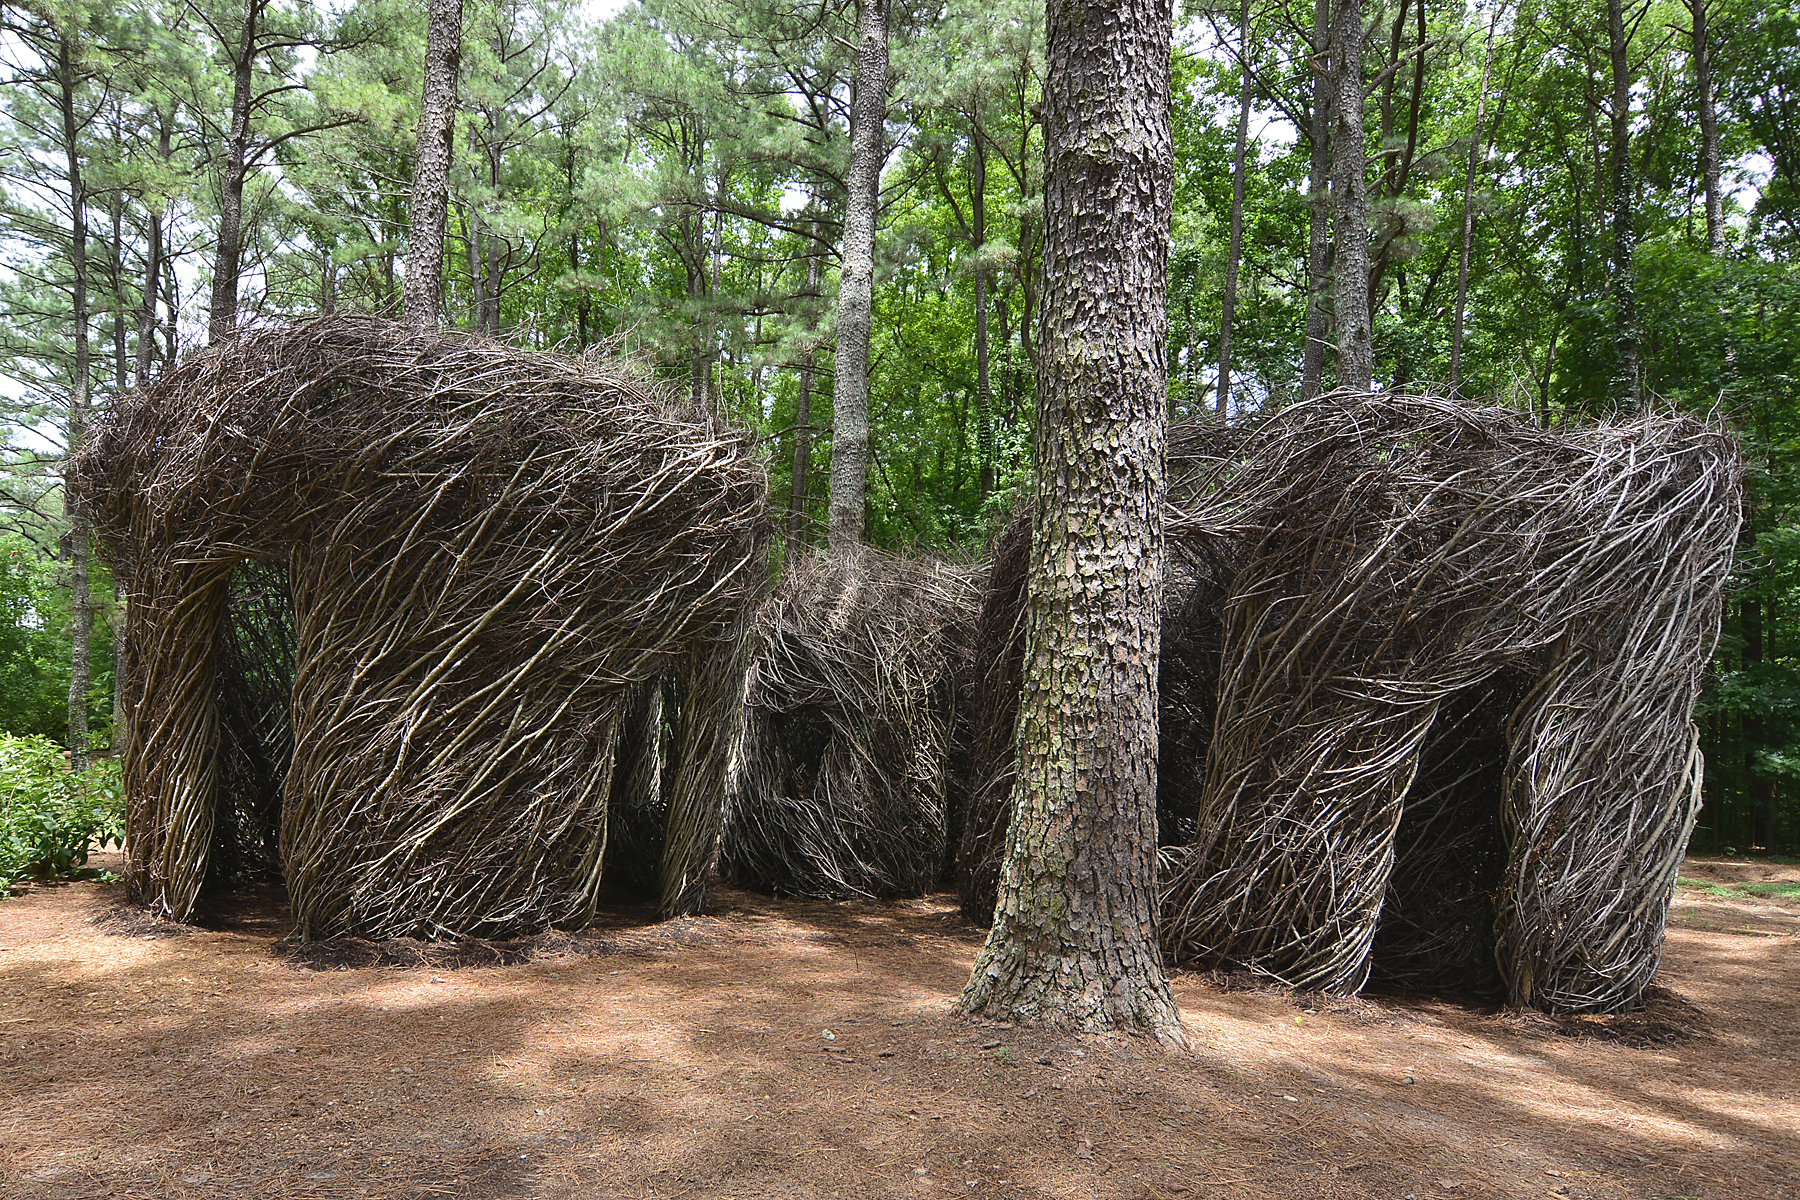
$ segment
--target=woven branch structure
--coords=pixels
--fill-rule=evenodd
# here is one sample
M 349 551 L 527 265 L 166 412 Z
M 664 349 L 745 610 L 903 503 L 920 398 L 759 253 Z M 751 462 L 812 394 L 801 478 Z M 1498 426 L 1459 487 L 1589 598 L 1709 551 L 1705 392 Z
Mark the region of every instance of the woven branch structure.
M 899 558 L 868 550 L 807 560 L 791 568 L 756 617 L 746 695 L 743 741 L 728 798 L 719 868 L 732 882 L 766 892 L 822 898 L 890 897 L 921 894 L 940 886 L 947 864 L 954 736 L 977 597 L 976 571 L 935 561 Z
M 302 936 L 498 936 L 585 923 L 594 909 L 613 809 L 629 841 L 654 848 L 655 866 L 635 879 L 671 913 L 696 906 L 716 849 L 726 755 L 737 725 L 745 619 L 764 583 L 768 530 L 764 477 L 745 442 L 628 371 L 599 360 L 530 354 L 476 338 L 422 333 L 368 317 L 333 317 L 247 335 L 191 359 L 106 414 L 73 466 L 129 594 L 125 689 L 135 712 L 126 762 L 129 885 L 138 899 L 171 918 L 188 916 L 215 860 L 235 872 L 277 827 L 280 860 Z M 642 696 L 662 678 L 683 697 L 672 733 L 643 718 Z M 654 797 L 635 794 L 645 752 L 664 760 Z M 614 785 L 615 758 L 633 765 Z
M 1199 424 L 1172 431 L 1167 519 L 1171 559 L 1161 669 L 1162 938 L 1173 959 L 1253 970 L 1295 987 L 1356 991 L 1369 982 L 1503 994 L 1511 1003 L 1554 1011 L 1615 1010 L 1634 1006 L 1658 963 L 1673 880 L 1698 808 L 1701 766 L 1693 712 L 1714 642 L 1740 518 L 1741 463 L 1734 442 L 1718 425 L 1666 415 L 1543 431 L 1512 410 L 1473 409 L 1438 399 L 1337 395 L 1234 426 Z M 959 876 L 970 913 L 991 914 L 993 862 L 1004 839 L 1011 743 L 978 734 Z M 1016 706 L 1018 585 L 1001 546 L 977 643 L 977 677 L 1003 681 L 980 692 L 975 729 L 1005 729 Z

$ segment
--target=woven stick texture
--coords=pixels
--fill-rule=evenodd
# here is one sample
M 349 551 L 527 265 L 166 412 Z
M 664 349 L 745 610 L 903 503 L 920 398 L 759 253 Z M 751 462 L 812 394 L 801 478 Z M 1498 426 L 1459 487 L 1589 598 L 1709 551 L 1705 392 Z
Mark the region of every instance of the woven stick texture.
M 1177 959 L 1247 968 L 1295 986 L 1356 991 L 1376 972 L 1390 981 L 1492 991 L 1553 1012 L 1632 1005 L 1655 968 L 1673 873 L 1693 819 L 1699 775 L 1693 704 L 1714 643 L 1740 515 L 1741 464 L 1734 442 L 1714 423 L 1662 415 L 1543 431 L 1509 410 L 1473 409 L 1433 398 L 1338 395 L 1233 426 L 1191 425 L 1172 436 L 1168 530 L 1179 567 L 1165 614 L 1173 647 L 1162 665 L 1162 796 L 1165 948 Z M 976 766 L 975 779 L 1002 777 L 1004 763 Z
M 939 562 L 899 558 L 866 549 L 854 554 L 809 560 L 794 566 L 756 616 L 746 697 L 744 736 L 726 815 L 720 869 L 735 883 L 769 892 L 827 898 L 914 896 L 936 888 L 945 873 L 949 823 L 947 796 L 951 744 L 976 608 L 975 571 Z
M 291 701 L 294 750 L 282 801 L 281 854 L 303 936 L 498 935 L 587 920 L 603 865 L 611 768 L 626 692 L 714 645 L 730 657 L 740 615 L 762 587 L 768 526 L 762 473 L 741 439 L 670 399 L 631 371 L 598 360 L 529 354 L 474 338 L 421 333 L 370 318 L 337 317 L 251 334 L 193 358 L 107 415 L 76 465 L 97 500 L 98 527 L 127 572 L 133 604 L 127 654 L 139 716 L 127 767 L 134 893 L 169 916 L 186 916 L 206 871 L 210 814 L 217 808 L 217 648 L 231 570 L 246 560 L 284 571 L 291 598 L 295 649 Z

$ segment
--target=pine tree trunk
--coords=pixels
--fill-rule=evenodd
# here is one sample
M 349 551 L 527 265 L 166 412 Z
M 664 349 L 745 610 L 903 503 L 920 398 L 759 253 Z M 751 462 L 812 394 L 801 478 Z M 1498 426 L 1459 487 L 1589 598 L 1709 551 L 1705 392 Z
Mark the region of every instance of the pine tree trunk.
M 1166 276 L 1173 177 L 1168 117 L 1171 20 L 1167 0 L 1126 0 L 1102 7 L 1051 0 L 1043 109 L 1046 151 L 1044 278 L 1037 373 L 1037 501 L 1027 592 L 1025 674 L 1019 719 L 1012 827 L 992 929 L 959 1005 L 971 1013 L 1090 1029 L 1121 1029 L 1185 1043 L 1180 1019 L 1164 976 L 1155 929 L 1157 682 L 1165 552 L 1162 522 L 1166 405 Z
M 61 124 L 71 211 L 70 263 L 74 360 L 67 420 L 67 446 L 71 455 L 84 444 L 89 405 L 90 367 L 86 206 L 88 198 L 79 152 L 80 128 L 75 105 L 76 76 L 73 52 L 66 37 L 58 42 L 58 75 Z M 71 474 L 65 473 L 63 483 L 65 515 L 69 525 L 69 568 L 72 648 L 67 711 L 71 770 L 82 771 L 89 765 L 87 693 L 91 678 L 90 655 L 92 612 L 89 590 L 89 524 L 85 502 Z
M 418 328 L 436 328 L 440 315 L 450 167 L 452 162 L 462 21 L 462 0 L 429 0 L 427 39 L 421 116 L 412 191 L 403 300 L 403 321 Z
M 1222 301 L 1220 333 L 1220 361 L 1216 403 L 1217 414 L 1222 419 L 1228 417 L 1231 382 L 1231 338 L 1242 249 L 1243 217 L 1247 136 L 1252 93 L 1252 79 L 1248 61 L 1250 9 L 1249 0 L 1242 0 L 1240 12 L 1240 38 L 1237 58 L 1243 77 L 1236 133 L 1233 169 L 1233 195 L 1230 222 L 1230 239 Z
M 1333 90 L 1330 73 L 1326 66 L 1330 44 L 1330 0 L 1315 0 L 1309 59 L 1313 65 L 1313 100 L 1309 123 L 1310 159 L 1308 182 L 1309 223 L 1306 332 L 1303 354 L 1301 397 L 1308 400 L 1322 391 L 1324 362 L 1330 321 L 1328 281 L 1330 251 L 1329 230 L 1331 199 L 1328 187 Z
M 158 201 L 150 207 L 148 214 L 144 279 L 139 313 L 136 349 L 135 382 L 140 388 L 147 384 L 156 348 L 157 310 L 160 277 L 163 269 L 163 205 Z M 156 112 L 159 131 L 159 151 L 165 163 L 171 154 L 172 123 Z
M 834 408 L 829 493 L 829 547 L 834 554 L 848 552 L 863 542 L 869 446 L 869 359 L 872 331 L 873 257 L 884 143 L 888 85 L 888 0 L 859 0 L 857 55 L 850 122 L 851 156 L 843 237 L 834 375 Z
M 1338 386 L 1358 392 L 1368 392 L 1372 383 L 1372 336 L 1368 287 L 1369 274 L 1368 207 L 1366 176 L 1366 150 L 1363 131 L 1362 0 L 1334 0 L 1331 71 L 1335 88 L 1332 131 L 1332 181 L 1334 220 L 1333 312 L 1336 329 L 1336 363 Z
M 248 169 L 247 162 L 250 110 L 253 98 L 253 64 L 256 51 L 258 22 L 266 0 L 247 0 L 240 40 L 232 55 L 233 83 L 230 124 L 226 142 L 224 167 L 221 177 L 221 206 L 217 248 L 214 263 L 208 329 L 208 344 L 216 344 L 230 335 L 235 327 L 238 313 L 243 229 L 243 193 Z
M 1621 0 L 1608 0 L 1609 55 L 1612 79 L 1611 120 L 1612 290 L 1614 331 L 1617 360 L 1612 390 L 1613 402 L 1634 411 L 1642 402 L 1637 305 L 1635 281 L 1635 187 L 1630 159 L 1630 101 L 1631 81 L 1628 32 Z
M 180 286 L 173 255 L 165 253 L 163 257 L 163 288 L 165 311 L 165 319 L 163 326 L 165 369 L 175 363 L 179 347 L 179 324 Z
M 996 481 L 996 434 L 994 421 L 989 349 L 988 276 L 981 256 L 986 242 L 986 158 L 981 131 L 972 124 L 970 149 L 971 177 L 971 231 L 976 263 L 974 275 L 977 451 L 979 463 L 979 497 L 984 504 L 994 489 Z
M 130 386 L 127 304 L 124 277 L 124 192 L 114 188 L 108 198 L 111 226 L 110 255 L 108 265 L 111 300 L 113 367 L 113 386 L 115 395 L 122 395 Z
M 1473 197 L 1478 168 L 1481 160 L 1482 140 L 1494 34 L 1500 11 L 1497 7 L 1491 16 L 1484 52 L 1483 68 L 1472 135 L 1463 200 L 1462 226 L 1457 290 L 1453 317 L 1448 388 L 1453 398 L 1459 395 L 1461 382 L 1461 356 L 1474 222 Z
M 479 213 L 471 202 L 467 216 L 465 232 L 465 245 L 467 266 L 470 282 L 470 327 L 479 332 L 484 329 L 486 307 L 484 295 L 485 274 L 482 265 L 482 224 Z
M 810 494 L 811 418 L 811 397 L 817 350 L 811 339 L 812 331 L 809 327 L 807 348 L 802 360 L 795 423 L 787 535 L 789 560 L 806 541 L 805 519 Z M 816 241 L 817 228 L 815 223 L 811 228 L 814 236 L 807 260 L 806 293 L 809 297 L 816 295 L 819 286 Z

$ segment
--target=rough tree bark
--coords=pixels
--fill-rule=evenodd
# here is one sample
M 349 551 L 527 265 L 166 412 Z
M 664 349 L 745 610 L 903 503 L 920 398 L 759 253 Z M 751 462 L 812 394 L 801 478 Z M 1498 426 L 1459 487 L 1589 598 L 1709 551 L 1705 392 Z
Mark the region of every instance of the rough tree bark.
M 1328 286 L 1330 263 L 1329 217 L 1331 200 L 1328 186 L 1333 88 L 1327 64 L 1330 45 L 1330 0 L 1315 0 L 1313 28 L 1309 44 L 1313 69 L 1313 100 L 1309 122 L 1310 160 L 1308 183 L 1309 228 L 1307 321 L 1303 356 L 1301 398 L 1310 399 L 1322 389 L 1324 360 L 1330 321 Z
M 1230 240 L 1222 300 L 1219 377 L 1216 398 L 1216 411 L 1220 418 L 1228 418 L 1231 381 L 1231 337 L 1242 250 L 1243 216 L 1248 123 L 1252 98 L 1252 77 L 1249 65 L 1249 41 L 1250 1 L 1242 0 L 1240 11 L 1238 59 L 1243 78 L 1236 133 L 1233 176 L 1233 195 L 1230 222 Z
M 1037 371 L 1037 486 L 1012 824 L 993 925 L 959 1005 L 970 1013 L 1091 1029 L 1122 1029 L 1185 1044 L 1180 1018 L 1164 976 L 1155 928 L 1157 670 L 1165 559 L 1162 513 L 1166 417 L 1166 276 L 1172 191 L 1169 91 L 1170 11 L 1168 0 L 1049 1 L 1043 110 L 1046 152 L 1044 279 Z
M 1483 132 L 1495 29 L 1504 6 L 1498 6 L 1491 15 L 1484 51 L 1483 68 L 1478 96 L 1464 189 L 1461 238 L 1457 290 L 1453 316 L 1448 387 L 1453 398 L 1461 393 L 1461 357 L 1474 222 L 1473 199 L 1475 182 L 1481 158 Z
M 454 150 L 454 132 L 463 12 L 462 0 L 429 0 L 424 82 L 411 201 L 403 300 L 403 322 L 419 328 L 436 328 L 440 316 L 450 168 Z
M 241 265 L 243 218 L 243 194 L 247 172 L 250 113 L 253 99 L 253 70 L 259 22 L 267 0 L 247 0 L 238 45 L 232 48 L 232 88 L 231 117 L 225 145 L 218 241 L 213 269 L 207 343 L 216 344 L 231 334 L 237 320 Z
M 1610 109 L 1612 236 L 1612 277 L 1610 282 L 1613 304 L 1614 337 L 1617 355 L 1611 398 L 1621 406 L 1635 410 L 1642 400 L 1634 256 L 1635 248 L 1635 185 L 1630 157 L 1630 98 L 1631 86 L 1630 37 L 1645 9 L 1628 19 L 1624 12 L 1623 0 L 1608 0 L 1607 10 L 1612 93 Z
M 1358 392 L 1369 391 L 1372 381 L 1372 336 L 1368 285 L 1370 260 L 1366 166 L 1367 157 L 1363 131 L 1364 100 L 1362 62 L 1363 0 L 1333 0 L 1330 69 L 1334 90 L 1332 116 L 1333 298 L 1336 340 L 1335 361 L 1339 386 Z
M 850 121 L 851 158 L 843 236 L 834 369 L 834 410 L 830 474 L 828 544 L 833 553 L 848 552 L 862 543 L 869 453 L 868 372 L 872 319 L 873 263 L 881 168 L 885 157 L 885 122 L 888 88 L 888 0 L 859 0 L 857 56 Z

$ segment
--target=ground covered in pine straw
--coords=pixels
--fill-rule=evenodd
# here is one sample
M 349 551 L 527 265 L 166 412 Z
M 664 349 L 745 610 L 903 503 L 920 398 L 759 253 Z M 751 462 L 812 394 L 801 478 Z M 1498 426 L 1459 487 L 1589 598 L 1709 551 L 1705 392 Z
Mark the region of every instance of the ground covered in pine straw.
M 286 946 L 280 894 L 236 898 L 199 928 L 159 926 L 123 904 L 118 884 L 37 886 L 0 905 L 0 1196 L 22 1200 L 111 1197 L 846 1197 L 1501 1197 L 1800 1197 L 1800 878 L 1800 865 L 1691 860 L 1684 866 L 1663 971 L 1647 1012 L 1626 1017 L 1557 1019 L 1435 999 L 1298 997 L 1232 980 L 1183 973 L 1176 990 L 1197 1041 L 1192 1055 L 1165 1054 L 1130 1040 L 1066 1037 L 966 1022 L 948 1013 L 981 939 L 948 897 L 888 904 L 791 904 L 720 889 L 706 915 L 653 925 L 623 918 L 583 936 L 446 948 L 403 942 Z

